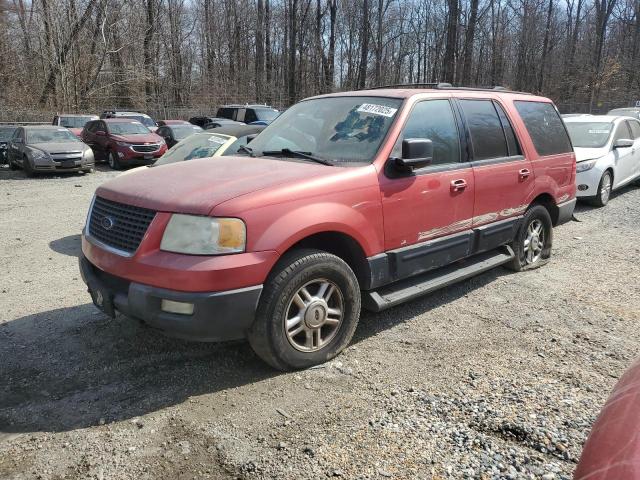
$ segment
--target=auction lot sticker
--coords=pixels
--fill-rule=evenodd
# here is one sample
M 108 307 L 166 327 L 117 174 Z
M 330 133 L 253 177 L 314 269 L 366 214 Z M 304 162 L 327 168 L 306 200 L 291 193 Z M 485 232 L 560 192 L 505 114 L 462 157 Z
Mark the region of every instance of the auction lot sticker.
M 396 108 L 380 105 L 364 103 L 357 110 L 358 112 L 379 115 L 387 117 L 391 117 L 397 112 Z

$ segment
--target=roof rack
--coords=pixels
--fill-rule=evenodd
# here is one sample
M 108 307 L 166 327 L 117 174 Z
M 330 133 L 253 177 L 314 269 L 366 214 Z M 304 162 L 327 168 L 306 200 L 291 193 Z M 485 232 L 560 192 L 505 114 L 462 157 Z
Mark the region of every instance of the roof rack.
M 381 89 L 406 88 L 424 88 L 428 89 L 451 90 L 478 91 L 496 91 L 514 93 L 518 94 L 531 95 L 531 93 L 511 90 L 503 86 L 481 87 L 468 87 L 454 86 L 450 83 L 444 82 L 436 82 L 432 83 L 422 83 L 394 84 L 367 88 L 370 90 Z

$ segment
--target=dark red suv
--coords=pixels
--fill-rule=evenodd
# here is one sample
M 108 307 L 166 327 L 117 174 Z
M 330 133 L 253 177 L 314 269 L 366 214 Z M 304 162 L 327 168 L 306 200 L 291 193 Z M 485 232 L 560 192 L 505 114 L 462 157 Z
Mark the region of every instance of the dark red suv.
M 539 267 L 551 259 L 553 227 L 571 219 L 575 203 L 575 155 L 563 123 L 553 103 L 545 98 L 516 92 L 454 88 L 447 84 L 424 89 L 401 88 L 340 93 L 307 99 L 289 108 L 236 155 L 181 162 L 114 179 L 97 188 L 82 239 L 81 272 L 96 305 L 112 316 L 119 311 L 173 335 L 204 341 L 246 338 L 263 359 L 278 369 L 304 368 L 331 359 L 347 346 L 356 328 L 361 307 L 381 311 L 502 264 L 516 271 Z
M 139 122 L 128 118 L 112 118 L 91 121 L 86 124 L 81 133 L 81 139 L 93 149 L 95 160 L 106 160 L 112 169 L 119 169 L 126 166 L 147 165 L 152 163 L 166 152 L 167 146 L 164 139 Z

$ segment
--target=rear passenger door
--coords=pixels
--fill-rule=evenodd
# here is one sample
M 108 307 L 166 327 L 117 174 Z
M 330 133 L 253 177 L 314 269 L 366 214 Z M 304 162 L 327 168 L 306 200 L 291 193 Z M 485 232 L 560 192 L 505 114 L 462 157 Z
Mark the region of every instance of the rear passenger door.
M 395 266 L 394 280 L 402 278 L 445 265 L 469 255 L 473 247 L 473 236 L 471 231 L 474 197 L 474 178 L 471 166 L 466 160 L 460 134 L 461 124 L 449 98 L 420 100 L 413 106 L 398 138 L 385 169 L 380 176 L 380 181 L 384 218 L 385 246 L 388 256 Z M 399 171 L 393 167 L 394 157 L 401 157 L 402 141 L 411 138 L 430 139 L 433 144 L 433 159 L 431 164 L 425 167 L 405 172 Z
M 489 99 L 461 99 L 457 101 L 462 114 L 467 131 L 470 157 L 475 179 L 475 197 L 472 227 L 479 227 L 479 250 L 488 250 L 508 242 L 513 238 L 517 225 L 517 219 L 526 209 L 534 184 L 534 178 L 530 161 L 522 155 L 522 150 L 506 111 L 498 101 Z

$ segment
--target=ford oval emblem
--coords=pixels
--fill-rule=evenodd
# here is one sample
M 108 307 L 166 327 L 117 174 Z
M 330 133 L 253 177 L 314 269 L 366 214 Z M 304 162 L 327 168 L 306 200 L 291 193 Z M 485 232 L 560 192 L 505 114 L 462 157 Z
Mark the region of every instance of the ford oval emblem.
M 115 223 L 113 219 L 113 218 L 106 216 L 101 220 L 101 225 L 103 229 L 107 230 L 111 230 L 114 227 Z

